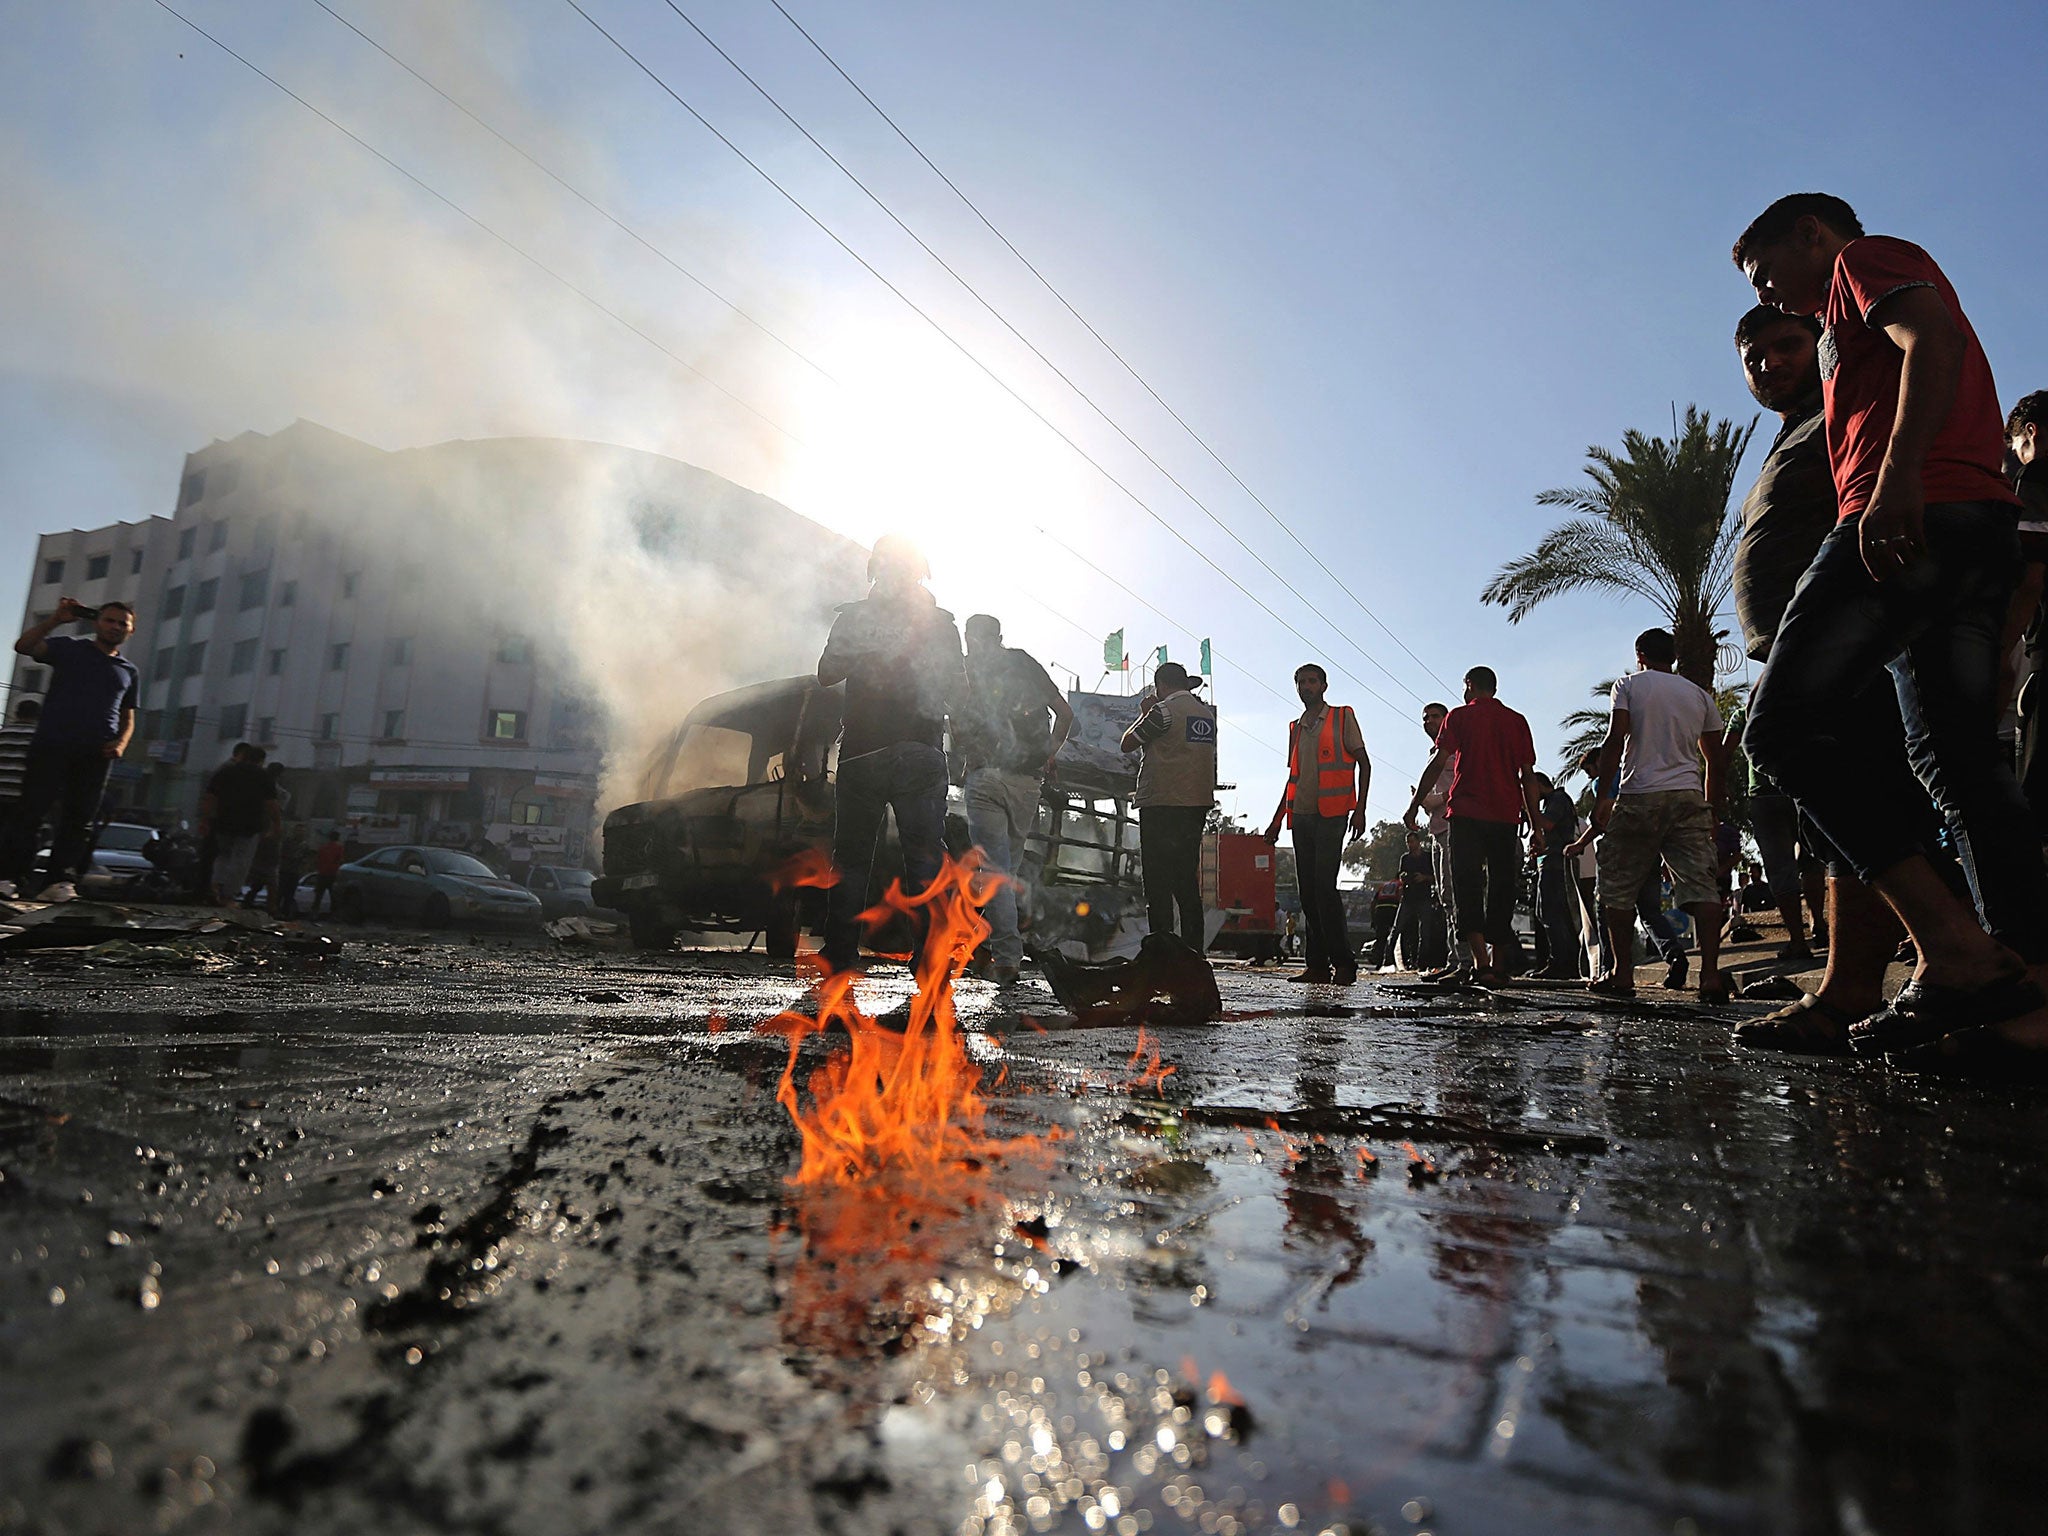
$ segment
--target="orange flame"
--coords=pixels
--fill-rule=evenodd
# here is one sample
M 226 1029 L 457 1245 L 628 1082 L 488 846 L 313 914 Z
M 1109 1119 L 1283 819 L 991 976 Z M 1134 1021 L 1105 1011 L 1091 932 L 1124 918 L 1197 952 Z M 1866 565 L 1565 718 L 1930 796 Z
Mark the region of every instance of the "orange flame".
M 992 894 L 993 877 L 982 874 L 978 854 L 960 863 L 949 858 L 927 890 L 910 897 L 892 882 L 882 905 L 925 921 L 926 930 L 905 1029 L 899 1036 L 860 1011 L 849 972 L 822 976 L 816 1016 L 786 1011 L 765 1027 L 788 1037 L 791 1049 L 776 1092 L 803 1139 L 802 1165 L 790 1182 L 854 1184 L 890 1169 L 903 1169 L 935 1182 L 993 1155 L 1036 1143 L 1035 1137 L 994 1142 L 981 1131 L 986 1113 L 981 1069 L 970 1059 L 955 1021 L 951 986 L 989 929 L 976 907 Z M 835 1026 L 844 1029 L 851 1044 L 813 1072 L 807 1082 L 808 1108 L 795 1080 L 801 1041 Z
M 1174 1074 L 1178 1068 L 1170 1064 L 1162 1066 L 1158 1045 L 1140 1024 L 1134 1050 L 1126 1064 L 1135 1066 L 1143 1059 L 1146 1065 L 1126 1086 L 1132 1088 L 1146 1088 L 1163 1089 L 1166 1078 Z
M 1407 1153 L 1412 1163 L 1421 1165 L 1424 1170 L 1431 1172 L 1435 1172 L 1435 1165 L 1429 1158 L 1420 1153 L 1412 1143 L 1404 1140 L 1401 1144 L 1403 1148 Z
M 1220 1370 L 1213 1373 L 1210 1379 L 1207 1390 L 1209 1401 L 1213 1404 L 1221 1405 L 1244 1406 L 1245 1400 L 1231 1386 L 1225 1374 Z
M 769 887 L 776 895 L 798 887 L 829 888 L 837 884 L 840 877 L 828 854 L 821 849 L 807 848 L 796 853 L 768 876 Z

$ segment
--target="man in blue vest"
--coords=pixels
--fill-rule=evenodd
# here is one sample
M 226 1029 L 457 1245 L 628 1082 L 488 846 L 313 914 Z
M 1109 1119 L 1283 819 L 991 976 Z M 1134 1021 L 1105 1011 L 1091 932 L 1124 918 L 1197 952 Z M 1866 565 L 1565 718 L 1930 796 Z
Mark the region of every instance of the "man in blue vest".
M 1265 837 L 1276 845 L 1283 823 L 1291 824 L 1302 910 L 1307 932 L 1306 969 L 1291 980 L 1303 983 L 1349 985 L 1357 978 L 1357 959 L 1350 944 L 1345 913 L 1337 885 L 1343 850 L 1350 838 L 1364 834 L 1371 767 L 1352 708 L 1326 704 L 1327 675 L 1322 666 L 1309 662 L 1298 669 L 1294 680 L 1305 711 L 1289 728 L 1289 777 Z

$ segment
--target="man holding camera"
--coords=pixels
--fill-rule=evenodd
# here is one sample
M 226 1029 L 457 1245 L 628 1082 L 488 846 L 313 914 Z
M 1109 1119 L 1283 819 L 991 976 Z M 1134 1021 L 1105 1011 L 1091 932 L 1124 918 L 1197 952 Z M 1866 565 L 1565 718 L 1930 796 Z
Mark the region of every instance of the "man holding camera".
M 11 899 L 29 890 L 39 828 L 54 806 L 56 827 L 42 900 L 71 901 L 89 859 L 93 828 L 112 763 L 122 755 L 134 732 L 140 687 L 139 670 L 119 652 L 135 627 L 134 611 L 124 602 L 109 602 L 95 611 L 65 596 L 50 617 L 30 626 L 15 642 L 15 652 L 48 665 L 52 676 L 28 755 L 20 797 L 0 845 L 0 897 Z M 80 620 L 93 621 L 92 638 L 52 636 L 56 627 Z

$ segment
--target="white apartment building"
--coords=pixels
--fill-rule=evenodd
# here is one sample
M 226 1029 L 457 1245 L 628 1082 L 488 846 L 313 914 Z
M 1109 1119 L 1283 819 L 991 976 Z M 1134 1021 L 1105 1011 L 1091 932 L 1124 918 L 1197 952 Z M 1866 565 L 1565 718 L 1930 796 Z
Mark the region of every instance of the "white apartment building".
M 139 623 L 127 652 L 144 677 L 143 722 L 112 786 L 118 801 L 162 823 L 192 818 L 206 780 L 238 740 L 258 743 L 285 766 L 291 820 L 344 828 L 364 843 L 416 840 L 531 848 L 538 863 L 594 861 L 598 795 L 608 749 L 630 751 L 652 730 L 668 731 L 699 698 L 729 686 L 810 668 L 836 605 L 864 591 L 865 551 L 775 502 L 680 462 L 604 445 L 533 439 L 458 441 L 394 454 L 303 421 L 269 436 L 250 432 L 187 456 L 172 514 L 40 538 L 23 624 L 53 612 L 59 595 L 134 603 Z M 9 701 L 43 691 L 47 669 L 17 656 Z

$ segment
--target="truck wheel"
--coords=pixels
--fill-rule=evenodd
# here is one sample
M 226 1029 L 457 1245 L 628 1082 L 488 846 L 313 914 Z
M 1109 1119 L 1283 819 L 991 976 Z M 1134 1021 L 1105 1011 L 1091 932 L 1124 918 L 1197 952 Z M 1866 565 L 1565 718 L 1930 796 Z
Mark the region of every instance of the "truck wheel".
M 781 960 L 794 958 L 798 950 L 799 917 L 796 897 L 794 892 L 773 898 L 768 911 L 764 927 L 765 951 L 770 958 Z
M 635 949 L 667 952 L 673 949 L 678 933 L 677 929 L 661 922 L 651 914 L 640 909 L 628 912 L 629 935 Z
M 430 896 L 423 910 L 422 917 L 425 926 L 435 929 L 443 928 L 449 925 L 452 920 L 452 910 L 448 897 L 437 892 Z

